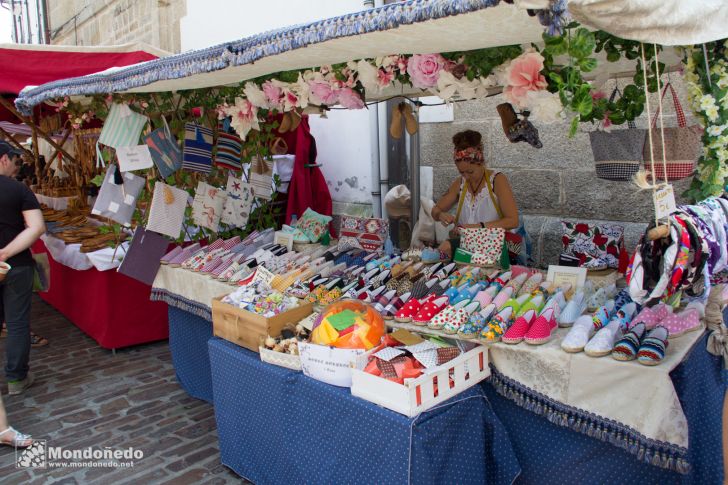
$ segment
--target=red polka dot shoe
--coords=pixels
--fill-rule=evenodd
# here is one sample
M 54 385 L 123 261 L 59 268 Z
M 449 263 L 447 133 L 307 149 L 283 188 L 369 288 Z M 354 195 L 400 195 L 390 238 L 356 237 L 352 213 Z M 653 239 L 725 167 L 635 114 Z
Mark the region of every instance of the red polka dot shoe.
M 417 314 L 412 319 L 412 324 L 423 326 L 430 322 L 432 318 L 448 306 L 449 298 L 444 295 L 433 300 L 424 303 Z

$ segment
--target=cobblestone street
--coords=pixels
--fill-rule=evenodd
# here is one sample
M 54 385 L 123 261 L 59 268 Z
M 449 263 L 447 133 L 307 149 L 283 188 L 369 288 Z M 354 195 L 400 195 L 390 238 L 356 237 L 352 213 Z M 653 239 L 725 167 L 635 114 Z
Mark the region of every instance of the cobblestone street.
M 38 439 L 45 439 L 49 445 L 72 449 L 109 447 L 115 449 L 133 447 L 144 452 L 144 457 L 136 462 L 134 468 L 56 468 L 27 470 L 15 467 L 15 451 L 9 447 L 0 448 L 0 474 L 3 484 L 89 483 L 110 484 L 175 484 L 198 483 L 213 484 L 240 483 L 241 479 L 220 463 L 214 410 L 211 405 L 188 396 L 177 383 L 167 341 L 118 350 L 115 355 L 99 346 L 46 303 L 34 296 L 31 323 L 34 331 L 50 340 L 49 346 L 32 350 L 30 366 L 37 379 L 32 387 L 20 396 L 9 396 L 3 379 L 2 393 L 11 426 Z M 4 363 L 5 346 L 3 341 L 0 351 Z

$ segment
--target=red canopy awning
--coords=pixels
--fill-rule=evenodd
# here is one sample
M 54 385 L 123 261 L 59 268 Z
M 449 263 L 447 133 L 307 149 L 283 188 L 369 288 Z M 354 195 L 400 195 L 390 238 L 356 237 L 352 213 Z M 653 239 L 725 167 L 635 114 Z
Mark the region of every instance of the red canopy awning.
M 114 67 L 122 67 L 157 58 L 164 55 L 162 51 L 138 44 L 114 46 L 87 47 L 25 44 L 0 44 L 0 66 L 3 66 L 3 74 L 0 78 L 0 93 L 17 95 L 25 86 L 34 86 L 57 80 L 96 73 Z
M 0 94 L 11 101 L 27 86 L 35 86 L 62 79 L 96 73 L 110 68 L 127 66 L 165 56 L 166 52 L 141 44 L 133 44 L 118 46 L 100 46 L 96 47 L 53 45 L 21 44 L 0 44 L 0 64 L 3 68 L 3 73 L 0 77 Z M 16 123 L 21 121 L 0 105 L 0 120 Z M 42 111 L 36 110 L 36 116 Z

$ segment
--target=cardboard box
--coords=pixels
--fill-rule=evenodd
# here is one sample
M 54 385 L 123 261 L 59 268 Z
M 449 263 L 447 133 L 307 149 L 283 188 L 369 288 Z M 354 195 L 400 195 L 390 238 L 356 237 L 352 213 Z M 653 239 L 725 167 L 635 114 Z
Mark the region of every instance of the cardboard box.
M 222 296 L 213 299 L 212 305 L 213 327 L 213 334 L 224 339 L 253 351 L 258 352 L 261 338 L 280 336 L 281 330 L 288 324 L 295 324 L 312 313 L 313 308 L 311 303 L 304 303 L 295 308 L 269 318 L 247 311 L 221 301 Z

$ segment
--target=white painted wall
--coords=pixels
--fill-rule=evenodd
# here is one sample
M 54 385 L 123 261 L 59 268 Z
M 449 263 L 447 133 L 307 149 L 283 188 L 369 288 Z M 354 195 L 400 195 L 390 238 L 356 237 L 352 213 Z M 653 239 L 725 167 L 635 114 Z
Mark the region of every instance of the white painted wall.
M 363 0 L 317 0 L 313 1 L 285 0 L 244 1 L 234 0 L 187 0 L 187 16 L 181 20 L 181 45 L 183 51 L 202 48 L 246 37 L 270 30 L 362 10 Z M 318 159 L 328 183 L 333 200 L 337 202 L 371 203 L 371 161 L 372 153 L 368 110 L 331 110 L 328 114 L 328 119 L 322 119 L 318 116 L 311 116 L 310 122 L 313 134 L 317 141 Z

